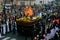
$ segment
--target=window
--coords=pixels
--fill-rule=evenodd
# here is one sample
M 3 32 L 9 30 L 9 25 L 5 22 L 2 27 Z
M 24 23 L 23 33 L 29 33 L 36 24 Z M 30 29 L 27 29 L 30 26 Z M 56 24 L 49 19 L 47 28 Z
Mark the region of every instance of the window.
M 42 3 L 42 1 L 39 2 Z
M 21 5 L 25 5 L 25 2 L 21 2 Z

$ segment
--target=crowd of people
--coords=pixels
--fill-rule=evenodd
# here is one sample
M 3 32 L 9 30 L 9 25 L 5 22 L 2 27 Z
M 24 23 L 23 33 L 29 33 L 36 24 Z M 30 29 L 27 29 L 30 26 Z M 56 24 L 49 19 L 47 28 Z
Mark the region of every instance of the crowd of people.
M 38 32 L 35 33 L 33 37 L 33 40 L 40 40 L 40 39 L 44 39 L 44 40 L 58 40 L 60 38 L 60 30 L 59 30 L 60 28 L 59 27 L 60 27 L 60 25 L 53 23 L 53 20 L 55 20 L 57 18 L 59 19 L 57 16 L 57 15 L 59 15 L 60 12 L 59 10 L 60 8 L 59 7 L 47 6 L 45 5 L 44 6 L 42 5 L 42 6 L 35 6 L 35 5 L 34 6 L 31 6 L 33 9 L 34 16 L 40 16 L 42 18 L 41 22 L 39 24 L 37 24 L 37 28 L 35 30 L 37 30 Z M 0 34 L 4 35 L 3 34 L 6 34 L 13 31 L 13 33 L 16 33 L 16 30 L 17 30 L 17 23 L 16 23 L 16 18 L 21 18 L 21 17 L 24 17 L 25 14 L 24 13 L 25 6 L 19 6 L 18 8 L 17 7 L 15 7 L 11 10 L 10 9 L 7 9 L 7 10 L 3 10 L 3 12 L 1 12 L 1 14 L 0 14 Z M 16 6 L 16 5 L 15 5 Z M 38 28 L 38 29 L 37 29 Z

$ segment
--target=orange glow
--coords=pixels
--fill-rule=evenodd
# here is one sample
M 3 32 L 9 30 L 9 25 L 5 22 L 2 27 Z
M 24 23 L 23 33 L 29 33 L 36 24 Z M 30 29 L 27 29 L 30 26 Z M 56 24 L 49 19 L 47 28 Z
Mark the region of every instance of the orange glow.
M 30 6 L 29 9 L 27 6 L 24 11 L 25 12 L 25 16 L 33 16 L 33 10 Z
M 30 6 L 29 9 L 29 16 L 33 16 L 33 10 Z
M 28 16 L 29 11 L 28 13 L 28 9 L 27 5 L 24 11 L 25 12 L 25 16 Z

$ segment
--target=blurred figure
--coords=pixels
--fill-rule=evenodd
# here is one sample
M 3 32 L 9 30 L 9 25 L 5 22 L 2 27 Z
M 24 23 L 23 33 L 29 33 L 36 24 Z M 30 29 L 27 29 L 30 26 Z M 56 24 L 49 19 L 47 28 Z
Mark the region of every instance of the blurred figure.
M 29 17 L 33 16 L 33 11 L 32 7 L 29 7 L 27 5 L 24 11 L 25 12 L 25 16 L 31 16 Z
M 0 37 L 1 37 L 2 25 L 2 15 L 0 13 Z
M 44 13 L 39 11 L 37 14 L 39 15 L 36 16 L 40 16 L 42 19 L 42 14 Z

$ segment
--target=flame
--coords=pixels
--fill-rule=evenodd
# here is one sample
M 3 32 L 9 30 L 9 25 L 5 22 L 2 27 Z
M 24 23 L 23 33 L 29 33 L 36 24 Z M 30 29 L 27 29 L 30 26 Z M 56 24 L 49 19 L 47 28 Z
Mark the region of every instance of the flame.
M 33 16 L 33 9 L 30 7 L 26 7 L 24 13 L 25 11 L 25 16 Z

